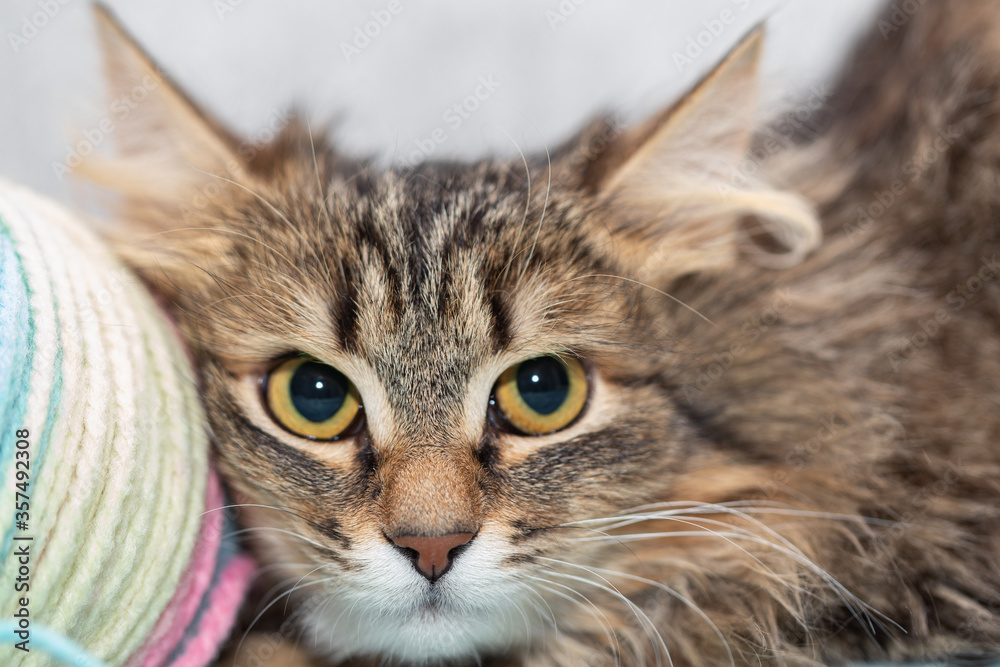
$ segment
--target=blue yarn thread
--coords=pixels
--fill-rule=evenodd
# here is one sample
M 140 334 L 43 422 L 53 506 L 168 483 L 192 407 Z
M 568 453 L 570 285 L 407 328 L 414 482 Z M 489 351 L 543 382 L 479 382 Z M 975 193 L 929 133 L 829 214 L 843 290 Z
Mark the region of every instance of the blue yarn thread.
M 72 640 L 37 623 L 33 623 L 31 627 L 31 640 L 32 652 L 39 651 L 59 661 L 68 667 L 108 667 L 105 663 L 94 657 L 81 646 Z M 0 624 L 0 643 L 7 644 L 16 644 L 20 639 L 14 634 L 18 628 L 16 623 L 8 621 Z

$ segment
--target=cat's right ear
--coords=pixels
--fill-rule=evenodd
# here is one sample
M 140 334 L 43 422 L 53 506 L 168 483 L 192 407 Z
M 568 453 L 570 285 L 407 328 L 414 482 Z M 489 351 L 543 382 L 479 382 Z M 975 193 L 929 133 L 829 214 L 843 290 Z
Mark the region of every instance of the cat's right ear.
M 131 205 L 138 207 L 139 219 L 131 219 L 153 230 L 168 227 L 177 221 L 174 209 L 195 197 L 212 182 L 239 181 L 246 178 L 246 165 L 238 153 L 239 141 L 217 121 L 199 107 L 164 74 L 105 6 L 96 3 L 94 14 L 110 94 L 109 119 L 113 124 L 112 137 L 116 150 L 114 157 L 92 156 L 80 166 L 81 175 L 98 184 L 121 193 Z M 143 211 L 166 213 L 158 216 L 142 215 Z
M 726 270 L 745 256 L 771 267 L 791 266 L 801 261 L 820 241 L 820 224 L 810 203 L 796 193 L 774 187 L 763 179 L 734 178 L 745 164 L 756 125 L 758 75 L 764 38 L 763 29 L 756 29 L 738 45 L 681 101 L 638 126 L 621 132 L 599 124 L 587 130 L 568 159 L 579 186 L 591 198 L 598 212 L 596 233 L 607 233 L 625 261 L 643 281 L 666 282 L 688 273 Z M 593 145 L 605 147 L 594 153 Z

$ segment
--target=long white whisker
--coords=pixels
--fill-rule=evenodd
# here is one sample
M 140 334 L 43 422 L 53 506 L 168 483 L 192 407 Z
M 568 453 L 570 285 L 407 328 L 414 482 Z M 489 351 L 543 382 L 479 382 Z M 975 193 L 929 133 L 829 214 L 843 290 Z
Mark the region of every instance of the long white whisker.
M 536 613 L 549 624 L 555 633 L 557 638 L 565 644 L 566 640 L 561 631 L 556 620 L 554 612 L 546 599 L 536 590 L 531 586 L 524 582 L 523 589 L 536 598 L 546 608 L 544 609 L 537 603 L 530 598 L 526 600 Z M 530 637 L 531 633 L 529 629 L 528 635 L 530 644 Z
M 606 519 L 611 520 L 631 515 L 642 515 L 651 510 L 656 510 L 664 508 L 689 508 L 688 513 L 695 511 L 702 513 L 709 513 L 717 511 L 727 512 L 731 509 L 738 509 L 748 514 L 781 514 L 853 522 L 857 521 L 872 525 L 894 526 L 900 523 L 897 521 L 849 514 L 803 510 L 784 504 L 771 502 L 766 504 L 759 501 L 746 500 L 718 503 L 705 503 L 697 501 L 677 501 L 663 502 L 634 506 Z
M 237 503 L 223 506 L 202 512 L 202 516 L 210 512 L 236 508 L 259 508 L 268 509 L 291 515 L 317 528 L 322 528 L 316 522 L 308 517 L 303 515 L 288 508 L 272 505 L 256 503 Z
M 324 551 L 329 552 L 334 551 L 329 547 L 321 544 L 296 532 L 269 526 L 252 526 L 231 532 L 230 535 L 235 536 L 251 533 L 255 531 L 271 531 L 293 537 L 303 541 Z
M 656 665 L 662 665 L 661 650 L 666 656 L 669 665 L 673 667 L 672 658 L 664 640 L 649 617 L 633 602 L 623 594 L 608 580 L 587 567 L 566 561 L 539 556 L 538 559 L 562 565 L 573 567 L 584 570 L 602 580 L 603 584 L 578 576 L 552 570 L 553 574 L 593 586 L 611 594 L 625 603 L 633 613 L 652 641 L 654 634 L 657 641 L 652 642 L 656 658 Z
M 531 203 L 531 183 L 532 181 L 530 168 L 528 164 L 526 156 L 515 139 L 508 134 L 506 134 L 514 145 L 520 155 L 525 171 L 527 183 L 526 188 L 526 193 L 525 210 L 521 221 L 518 227 L 518 232 L 513 247 L 516 250 L 519 246 L 522 233 L 529 214 Z M 519 253 L 515 250 L 501 272 L 500 276 L 506 276 L 509 269 L 514 259 Z
M 589 274 L 568 279 L 570 280 L 577 280 L 593 278 L 612 278 L 632 283 L 649 289 L 657 293 L 670 299 L 681 306 L 685 308 L 712 326 L 718 328 L 718 325 L 694 308 L 676 297 L 647 283 L 627 277 L 610 274 Z
M 569 601 L 585 611 L 601 626 L 609 645 L 613 649 L 617 663 L 621 652 L 621 648 L 610 621 L 601 609 L 585 595 L 569 586 L 540 577 L 529 575 L 523 575 L 537 582 L 540 587 L 554 595 Z M 584 601 L 582 602 L 551 588 L 553 586 L 567 590 Z
M 605 574 L 609 576 L 616 576 L 651 585 L 665 592 L 684 604 L 705 621 L 712 629 L 726 650 L 731 665 L 735 667 L 735 660 L 729 644 L 719 628 L 703 610 L 691 600 L 674 589 L 660 582 L 639 576 L 597 567 L 592 567 L 593 571 Z
M 306 117 L 307 133 L 309 138 L 312 160 L 319 194 L 324 204 L 322 208 L 328 223 L 328 228 L 332 230 L 332 217 L 326 205 L 326 198 L 325 191 L 318 166 L 318 161 L 310 121 Z
M 187 227 L 183 228 L 174 228 L 149 234 L 150 238 L 158 236 L 188 231 L 208 231 L 240 237 L 259 244 L 275 255 L 282 258 L 292 267 L 296 266 L 287 256 L 268 244 L 247 234 L 232 229 L 217 227 Z
M 696 537 L 708 534 L 721 538 L 754 560 L 777 580 L 782 581 L 781 577 L 754 555 L 733 541 L 743 539 L 752 543 L 768 547 L 790 558 L 795 562 L 817 575 L 834 590 L 873 641 L 878 643 L 873 633 L 877 624 L 881 630 L 886 631 L 885 627 L 874 615 L 902 629 L 898 623 L 864 603 L 832 576 L 793 545 L 776 544 L 748 530 L 723 522 L 702 518 L 693 518 L 686 520 L 676 516 L 658 518 L 659 520 L 672 521 L 699 528 L 701 530 L 646 533 L 612 536 L 615 540 L 624 542 L 677 537 Z M 729 528 L 729 531 L 714 531 L 695 522 L 710 523 Z M 608 538 L 588 537 L 573 539 L 576 541 L 608 541 Z M 778 535 L 780 541 L 787 542 L 782 536 Z
M 866 632 L 874 643 L 879 644 L 873 634 L 876 623 L 882 631 L 888 631 L 878 620 L 872 617 L 872 613 L 902 629 L 900 625 L 863 602 L 859 599 L 831 575 L 809 558 L 795 545 L 789 540 L 766 524 L 732 507 L 726 507 L 725 512 L 738 517 L 756 526 L 775 539 L 784 547 L 778 551 L 783 551 L 797 562 L 805 566 L 826 581 L 838 594 L 861 625 L 866 628 Z M 706 523 L 733 528 L 732 524 L 710 519 L 697 519 L 703 523 Z M 761 544 L 772 545 L 769 541 L 764 540 Z M 858 610 L 854 609 L 857 604 Z M 858 609 L 863 618 L 859 615 Z
M 270 599 L 273 593 L 278 590 L 285 587 L 289 581 L 291 581 L 294 577 L 294 573 L 292 575 L 275 584 L 264 593 L 261 597 L 262 600 L 266 600 Z M 313 569 L 302 577 L 296 580 L 296 584 L 306 577 L 322 568 L 322 566 Z M 310 566 L 303 564 L 295 564 L 298 566 L 303 568 L 307 568 Z M 275 569 L 273 566 L 271 569 Z
M 335 579 L 332 577 L 320 579 L 297 586 L 276 597 L 270 602 L 256 615 L 243 634 L 234 655 L 238 655 L 245 640 L 254 626 L 267 611 L 275 604 L 283 598 L 291 595 L 297 591 L 314 585 L 328 582 Z
M 535 233 L 532 245 L 528 255 L 523 262 L 519 277 L 521 277 L 529 264 L 537 244 L 537 242 L 545 217 L 551 189 L 552 179 L 552 168 L 551 157 L 547 145 L 545 145 L 545 150 L 548 168 L 548 178 L 543 206 Z

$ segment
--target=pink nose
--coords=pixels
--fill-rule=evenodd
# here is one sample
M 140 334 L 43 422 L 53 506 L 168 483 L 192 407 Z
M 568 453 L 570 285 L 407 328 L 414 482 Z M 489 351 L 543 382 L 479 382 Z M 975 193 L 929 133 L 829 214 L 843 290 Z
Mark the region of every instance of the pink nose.
M 467 532 L 462 532 L 433 537 L 406 535 L 389 538 L 393 543 L 403 549 L 415 552 L 414 563 L 419 572 L 433 583 L 442 576 L 451 564 L 451 552 L 458 547 L 462 546 L 471 541 L 475 534 Z

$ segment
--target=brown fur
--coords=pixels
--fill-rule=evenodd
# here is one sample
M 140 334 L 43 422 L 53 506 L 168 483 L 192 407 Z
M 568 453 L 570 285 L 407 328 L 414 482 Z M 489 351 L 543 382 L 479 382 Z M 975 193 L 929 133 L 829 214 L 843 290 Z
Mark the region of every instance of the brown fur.
M 646 125 L 623 134 L 599 122 L 551 156 L 521 162 L 437 163 L 380 173 L 341 154 L 294 121 L 271 146 L 242 146 L 165 82 L 136 119 L 119 166 L 93 167 L 94 178 L 123 189 L 126 227 L 116 240 L 123 256 L 166 299 L 196 357 L 221 468 L 241 501 L 261 559 L 281 565 L 272 574 L 282 594 L 297 581 L 317 582 L 292 597 L 303 614 L 340 596 L 378 595 L 358 583 L 371 566 L 359 549 L 395 531 L 481 531 L 476 540 L 495 539 L 503 577 L 535 592 L 522 607 L 556 626 L 504 648 L 478 647 L 482 659 L 497 665 L 637 665 L 672 664 L 837 664 L 847 660 L 996 657 L 1000 645 L 1000 278 L 992 268 L 1000 239 L 1000 2 L 975 0 L 956 12 L 930 1 L 885 40 L 878 29 L 863 43 L 813 130 L 765 162 L 758 183 L 732 180 L 752 140 L 749 118 L 730 110 L 751 108 L 760 35 L 750 36 L 696 92 Z M 351 376 L 364 397 L 368 423 L 358 436 L 336 443 L 307 442 L 280 429 L 261 407 L 257 382 L 277 360 L 304 351 Z M 565 431 L 537 438 L 512 436 L 487 417 L 488 389 L 506 366 L 553 351 L 576 354 L 589 366 L 594 385 L 585 417 Z M 123 89 L 155 69 L 105 16 L 102 21 L 113 79 Z M 313 628 L 307 634 L 320 666 L 339 653 Z M 164 151 L 162 136 L 214 136 Z M 597 136 L 614 137 L 606 150 L 592 151 Z M 473 649 L 455 664 L 475 664 Z M 766 145 L 766 128 L 751 145 Z

